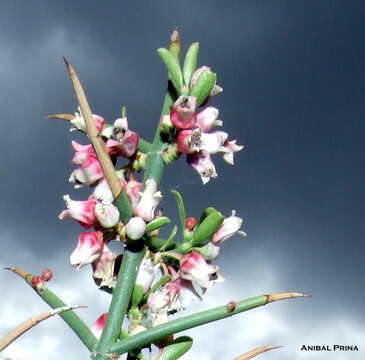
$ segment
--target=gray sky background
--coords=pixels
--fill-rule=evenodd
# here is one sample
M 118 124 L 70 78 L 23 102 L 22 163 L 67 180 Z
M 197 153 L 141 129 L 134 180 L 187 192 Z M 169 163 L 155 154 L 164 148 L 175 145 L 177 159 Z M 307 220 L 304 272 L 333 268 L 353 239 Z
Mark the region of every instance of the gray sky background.
M 166 214 L 177 216 L 170 190 L 175 187 L 184 195 L 191 214 L 198 216 L 206 206 L 213 205 L 228 215 L 233 208 L 244 218 L 248 238 L 237 237 L 225 243 L 218 263 L 227 283 L 214 287 L 204 302 L 195 306 L 192 310 L 220 305 L 228 301 L 271 292 L 300 291 L 312 294 L 312 298 L 277 303 L 186 333 L 195 335 L 195 345 L 185 359 L 229 359 L 262 344 L 285 345 L 283 349 L 262 355 L 261 359 L 308 359 L 357 360 L 365 357 L 364 299 L 364 228 L 362 220 L 365 208 L 363 159 L 365 104 L 365 3 L 357 0 L 285 1 L 152 1 L 58 2 L 13 0 L 0 3 L 0 108 L 3 126 L 0 135 L 0 168 L 2 188 L 0 206 L 0 267 L 15 265 L 36 273 L 47 267 L 54 269 L 55 277 L 50 285 L 68 304 L 89 304 L 89 309 L 78 311 L 90 325 L 106 309 L 110 298 L 92 286 L 90 267 L 77 271 L 67 264 L 81 228 L 71 221 L 60 222 L 57 217 L 63 206 L 63 193 L 82 200 L 87 191 L 75 192 L 67 180 L 72 169 L 70 140 L 83 138 L 68 131 L 68 125 L 60 121 L 44 120 L 46 114 L 76 111 L 76 101 L 62 61 L 64 55 L 75 66 L 86 89 L 93 111 L 111 121 L 117 117 L 122 103 L 128 106 L 130 127 L 150 139 L 159 116 L 166 76 L 164 67 L 154 50 L 166 44 L 172 29 L 179 27 L 185 47 L 197 39 L 201 44 L 200 64 L 212 65 L 224 92 L 211 103 L 219 108 L 226 130 L 247 148 L 237 155 L 234 168 L 217 160 L 219 177 L 203 187 L 197 175 L 181 160 L 167 169 L 162 185 Z M 87 353 L 62 320 L 54 318 L 34 329 L 7 349 L 7 355 L 20 359 L 88 359 Z M 14 275 L 3 271 L 0 275 L 2 291 L 0 336 L 29 316 L 46 310 L 47 306 Z M 300 352 L 301 344 L 317 345 L 358 345 L 360 351 L 344 353 Z

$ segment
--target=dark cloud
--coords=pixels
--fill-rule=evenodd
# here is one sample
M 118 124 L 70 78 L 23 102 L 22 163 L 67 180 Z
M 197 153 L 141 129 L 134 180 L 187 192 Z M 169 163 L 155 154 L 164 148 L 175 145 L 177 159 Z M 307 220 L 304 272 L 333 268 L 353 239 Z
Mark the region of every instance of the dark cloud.
M 168 190 L 176 188 L 184 194 L 191 214 L 196 215 L 208 205 L 214 205 L 228 215 L 233 208 L 245 219 L 248 237 L 227 242 L 219 262 L 226 277 L 231 273 L 238 286 L 228 291 L 238 297 L 255 295 L 252 291 L 302 290 L 313 294 L 313 300 L 282 306 L 283 311 L 276 314 L 278 321 L 305 322 L 313 316 L 322 318 L 325 324 L 332 324 L 334 312 L 347 324 L 355 322 L 362 309 L 365 295 L 361 286 L 364 267 L 362 259 L 364 231 L 361 219 L 364 212 L 363 169 L 364 117 L 365 51 L 363 46 L 365 9 L 361 1 L 289 1 L 173 2 L 169 1 L 143 2 L 122 1 L 99 4 L 83 1 L 72 2 L 14 1 L 0 4 L 0 105 L 3 125 L 0 137 L 2 199 L 0 203 L 0 222 L 4 232 L 0 247 L 4 262 L 16 260 L 22 247 L 34 255 L 22 258 L 24 265 L 33 268 L 44 261 L 49 253 L 57 255 L 57 266 L 60 270 L 74 244 L 79 228 L 70 222 L 60 223 L 56 216 L 63 207 L 62 195 L 66 193 L 82 198 L 85 192 L 74 192 L 67 180 L 72 168 L 70 164 L 71 150 L 67 124 L 54 120 L 45 120 L 44 116 L 50 113 L 76 111 L 76 103 L 62 60 L 65 55 L 75 66 L 86 88 L 93 110 L 111 120 L 118 116 L 121 104 L 128 104 L 130 125 L 147 138 L 151 138 L 158 117 L 165 85 L 165 71 L 154 49 L 166 44 L 171 30 L 176 26 L 180 27 L 185 47 L 196 39 L 202 43 L 201 64 L 212 65 L 225 91 L 212 102 L 219 108 L 227 131 L 247 147 L 237 156 L 236 167 L 231 167 L 218 161 L 219 178 L 202 188 L 198 177 L 181 160 L 167 169 L 162 189 L 166 200 L 163 206 L 170 215 L 176 209 Z M 270 271 L 274 273 L 275 281 L 265 281 Z M 322 342 L 318 329 L 316 342 Z

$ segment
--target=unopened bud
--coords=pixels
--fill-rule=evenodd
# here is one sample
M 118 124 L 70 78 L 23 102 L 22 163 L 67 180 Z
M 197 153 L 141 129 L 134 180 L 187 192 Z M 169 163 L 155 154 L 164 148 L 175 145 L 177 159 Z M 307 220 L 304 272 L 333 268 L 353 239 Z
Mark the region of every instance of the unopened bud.
M 134 240 L 140 239 L 144 234 L 146 230 L 146 224 L 144 220 L 140 217 L 136 216 L 137 217 L 132 217 L 128 222 L 125 227 L 126 233 L 129 239 Z
M 49 269 L 44 269 L 42 272 L 41 276 L 41 280 L 46 282 L 52 279 L 53 275 L 52 271 Z
M 33 288 L 38 288 L 42 283 L 42 278 L 39 276 L 33 276 L 31 280 L 31 284 Z
M 187 219 L 186 217 L 185 224 L 185 228 L 190 231 L 194 228 L 197 222 L 196 218 L 194 217 L 188 217 Z

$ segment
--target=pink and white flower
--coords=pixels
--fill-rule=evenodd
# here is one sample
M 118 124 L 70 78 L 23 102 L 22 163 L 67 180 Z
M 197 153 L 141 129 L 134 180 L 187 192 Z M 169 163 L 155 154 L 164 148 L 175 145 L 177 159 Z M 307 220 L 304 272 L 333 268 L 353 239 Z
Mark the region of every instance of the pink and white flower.
M 170 113 L 170 120 L 175 127 L 181 129 L 190 129 L 196 127 L 196 112 L 195 114 L 196 106 L 196 98 L 192 96 L 183 96 L 183 95 L 178 98 L 173 107 Z
M 229 151 L 225 146 L 228 136 L 228 134 L 222 131 L 217 131 L 210 133 L 201 132 L 199 128 L 193 130 L 189 130 L 191 129 L 181 131 L 178 136 L 176 142 L 178 151 L 182 153 L 190 154 L 202 151 L 206 152 L 210 154 L 214 154 L 220 152 L 224 152 L 224 153 Z
M 237 217 L 236 214 L 235 210 L 232 210 L 232 213 L 230 217 L 225 218 L 223 222 L 217 232 L 213 235 L 212 240 L 213 244 L 220 244 L 229 238 L 233 236 L 238 233 L 245 236 L 246 235 L 243 231 L 239 231 L 241 227 L 243 222 L 242 218 Z
M 202 287 L 206 289 L 210 287 L 212 280 L 216 280 L 217 278 L 218 267 L 212 265 L 207 263 L 203 257 L 199 253 L 194 251 L 183 256 L 181 261 L 180 270 L 180 276 L 182 279 L 189 280 L 196 283 Z
M 100 202 L 104 204 L 109 204 L 113 203 L 114 199 L 113 195 L 108 184 L 106 179 L 104 178 L 96 185 L 93 191 L 92 196 Z
M 120 156 L 128 158 L 134 155 L 137 149 L 139 139 L 139 135 L 131 130 L 127 130 L 121 135 L 115 136 L 113 135 L 107 140 L 106 145 L 110 155 L 113 156 Z
M 77 111 L 74 118 L 70 120 L 70 123 L 74 126 L 70 128 L 70 131 L 79 130 L 85 132 L 86 132 L 86 123 L 82 115 L 80 109 L 78 113 Z M 100 116 L 95 114 L 92 114 L 92 118 L 94 121 L 98 132 L 101 132 L 104 127 L 105 123 L 104 119 Z
M 73 140 L 72 145 L 75 150 L 75 153 L 71 161 L 73 163 L 80 166 L 72 172 L 68 181 L 77 183 L 76 188 L 82 186 L 82 184 L 89 185 L 93 184 L 104 176 L 102 168 L 100 164 L 93 148 L 91 144 L 87 145 L 82 145 Z
M 192 166 L 195 171 L 197 171 L 200 176 L 204 185 L 205 184 L 212 178 L 213 178 L 217 177 L 217 173 L 213 162 L 212 161 L 209 153 L 202 151 L 201 152 L 190 154 L 187 155 L 187 161 L 190 166 Z
M 244 146 L 238 145 L 236 144 L 236 140 L 231 140 L 233 141 L 226 141 L 224 145 L 224 146 L 226 150 L 224 151 L 223 158 L 226 162 L 232 165 L 234 164 L 234 153 L 239 151 L 243 149 Z
M 91 329 L 91 331 L 97 339 L 99 339 L 102 333 L 104 327 L 106 323 L 108 317 L 108 313 L 104 313 L 98 318 L 92 326 Z
M 210 131 L 212 127 L 217 126 L 222 126 L 223 124 L 222 120 L 218 120 L 219 110 L 216 108 L 209 106 L 211 107 L 207 107 L 203 110 L 197 113 L 197 126 L 204 132 L 206 132 Z
M 125 227 L 126 234 L 130 240 L 137 240 L 141 238 L 144 234 L 146 229 L 146 222 L 140 217 L 137 216 L 130 218 L 128 222 Z
M 144 258 L 140 266 L 137 276 L 136 280 L 136 284 L 139 285 L 143 288 L 144 292 L 146 292 L 150 289 L 154 279 L 156 275 L 160 268 L 160 264 L 153 264 L 151 258 Z
M 84 232 L 79 235 L 77 246 L 73 251 L 70 256 L 70 264 L 79 268 L 85 265 L 93 262 L 100 257 L 103 253 L 104 245 L 103 238 L 103 234 L 100 230 L 95 232 Z
M 63 197 L 66 206 L 66 210 L 63 210 L 59 215 L 59 219 L 72 218 L 81 224 L 85 229 L 92 227 L 95 223 L 96 219 L 95 212 L 95 206 L 97 202 L 91 195 L 87 201 L 75 201 L 70 198 L 69 195 L 64 195 Z
M 98 202 L 95 206 L 95 215 L 99 223 L 102 227 L 107 229 L 112 228 L 119 223 L 120 215 L 118 208 L 114 205 L 110 203 L 106 204 Z
M 135 208 L 140 200 L 141 192 L 143 188 L 143 183 L 137 181 L 135 177 L 131 176 L 128 182 L 125 181 L 124 186 L 125 186 L 125 190 L 130 201 L 132 208 Z
M 137 205 L 134 210 L 135 214 L 140 217 L 147 222 L 153 221 L 154 217 L 154 213 L 158 205 L 162 198 L 162 195 L 160 191 L 156 191 L 157 189 L 157 182 L 153 179 L 148 179 L 146 182 L 145 188 Z
M 114 283 L 114 270 L 115 260 L 117 256 L 114 252 L 110 251 L 105 245 L 104 247 L 102 255 L 92 262 L 93 276 L 95 280 L 99 287 L 108 286 L 106 287 L 112 288 Z

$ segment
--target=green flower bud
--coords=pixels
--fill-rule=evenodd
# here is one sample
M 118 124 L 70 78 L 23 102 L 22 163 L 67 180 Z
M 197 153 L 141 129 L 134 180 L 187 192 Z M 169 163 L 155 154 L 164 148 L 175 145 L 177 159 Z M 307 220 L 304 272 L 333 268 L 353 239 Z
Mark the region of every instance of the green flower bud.
M 191 240 L 192 246 L 201 246 L 205 244 L 213 235 L 217 231 L 224 220 L 224 216 L 218 211 L 214 211 L 207 215 L 205 218 L 197 228 Z
M 189 95 L 192 96 L 196 97 L 197 101 L 197 106 L 199 106 L 204 103 L 204 102 L 210 94 L 216 83 L 216 74 L 208 70 L 205 70 L 199 77 L 196 84 L 193 87 Z
M 147 224 L 146 231 L 148 233 L 160 228 L 161 227 L 171 222 L 171 221 L 169 218 L 165 217 L 160 217 L 153 220 Z

